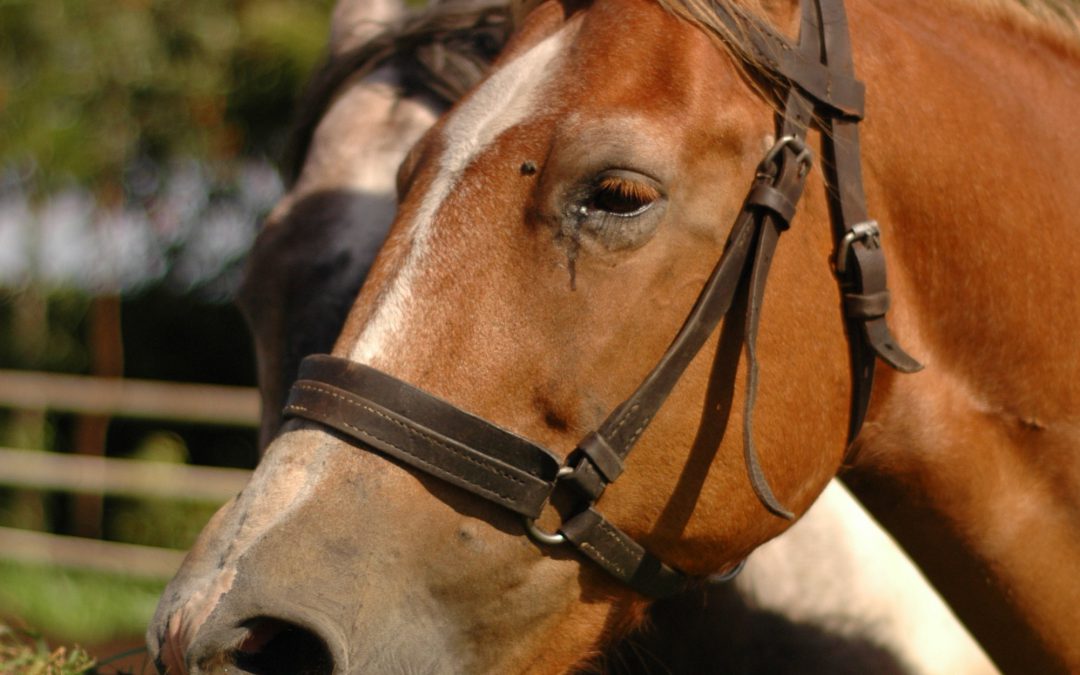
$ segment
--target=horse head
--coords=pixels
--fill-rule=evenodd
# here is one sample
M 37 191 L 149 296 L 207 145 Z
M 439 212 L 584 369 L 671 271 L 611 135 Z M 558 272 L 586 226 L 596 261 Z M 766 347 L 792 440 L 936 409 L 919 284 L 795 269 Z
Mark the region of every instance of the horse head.
M 420 141 L 400 170 L 401 201 L 397 219 L 333 353 L 369 365 L 565 456 L 645 375 L 678 330 L 717 261 L 763 152 L 775 142 L 774 109 L 728 52 L 709 36 L 651 2 L 604 0 L 585 7 L 547 3 L 532 11 L 491 74 Z M 251 485 L 211 522 L 173 588 L 213 578 L 159 626 L 196 668 L 211 668 L 230 647 L 242 655 L 291 633 L 316 635 L 337 668 L 372 672 L 401 668 L 455 672 L 562 671 L 638 620 L 645 600 L 569 550 L 538 546 L 525 537 L 519 517 L 381 456 L 358 450 L 339 435 L 306 423 L 292 421 L 272 444 Z M 742 395 L 739 342 L 729 336 L 691 362 L 687 373 L 640 440 L 621 481 L 611 484 L 600 503 L 606 517 L 667 565 L 697 577 L 728 570 L 791 522 L 765 512 L 748 479 L 737 427 Z M 814 179 L 793 246 L 776 254 L 771 283 L 785 293 L 770 293 L 757 351 L 771 366 L 763 373 L 753 430 L 772 489 L 796 514 L 805 510 L 835 472 L 843 456 L 848 384 L 845 338 L 835 310 L 839 298 L 828 262 L 833 247 L 827 226 L 810 226 L 827 215 L 819 179 Z M 559 513 L 549 507 L 538 524 L 556 530 Z M 794 5 L 777 20 L 788 27 L 797 16 Z

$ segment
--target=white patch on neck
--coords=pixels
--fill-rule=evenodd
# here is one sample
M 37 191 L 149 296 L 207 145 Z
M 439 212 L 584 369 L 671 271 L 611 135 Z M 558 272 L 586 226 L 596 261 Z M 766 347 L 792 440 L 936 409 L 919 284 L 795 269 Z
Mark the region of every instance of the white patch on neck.
M 562 51 L 565 28 L 550 36 L 496 72 L 453 111 L 442 131 L 443 151 L 438 163 L 438 174 L 424 196 L 410 229 L 412 237 L 411 246 L 404 262 L 395 275 L 352 350 L 351 359 L 372 366 L 380 356 L 385 357 L 389 344 L 403 327 L 414 278 L 422 268 L 437 213 L 469 164 L 503 132 L 525 120 L 536 109 L 537 95 L 552 70 L 551 64 Z

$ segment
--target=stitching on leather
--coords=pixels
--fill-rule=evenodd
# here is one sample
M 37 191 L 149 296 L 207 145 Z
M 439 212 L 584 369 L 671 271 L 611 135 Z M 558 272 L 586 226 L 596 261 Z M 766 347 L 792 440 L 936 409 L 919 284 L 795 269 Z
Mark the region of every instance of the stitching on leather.
M 622 415 L 619 421 L 612 430 L 611 435 L 614 436 L 618 431 L 629 419 L 631 415 L 639 409 L 640 405 L 635 403 Z
M 646 418 L 641 421 L 641 425 L 636 429 L 626 444 L 631 445 L 635 444 L 640 435 L 641 435 L 648 425 L 651 419 L 652 418 Z
M 297 388 L 317 391 L 338 399 L 350 405 L 367 411 L 402 428 L 407 432 L 421 437 L 484 469 L 501 476 L 520 485 L 525 485 L 523 480 L 497 467 L 489 465 L 453 446 L 445 443 L 419 429 L 410 426 L 378 410 L 343 396 L 332 390 L 316 385 L 298 384 Z
M 447 473 L 446 469 L 430 462 L 387 439 L 369 430 L 360 428 L 347 422 L 342 422 L 342 424 L 360 434 L 369 436 L 392 447 L 423 465 Z M 513 497 L 491 489 L 454 474 L 456 478 L 460 479 L 477 490 L 510 502 L 517 503 Z M 290 404 L 287 409 L 302 411 L 306 413 L 315 413 L 312 409 L 296 404 Z
M 608 521 L 601 519 L 598 524 L 599 531 L 604 534 L 624 551 L 629 556 L 633 558 L 640 558 L 637 552 L 628 546 L 622 537 L 618 536 L 614 531 Z
M 624 577 L 627 577 L 627 572 L 624 567 L 610 560 L 603 555 L 600 550 L 588 542 L 587 541 L 580 544 L 580 548 L 589 552 L 598 559 L 606 566 Z
M 345 397 L 332 390 L 320 386 L 299 384 L 293 385 L 299 389 L 329 396 L 358 409 L 364 410 L 398 426 L 408 433 L 420 437 L 436 446 L 440 447 L 488 472 L 498 475 L 520 485 L 526 485 L 523 480 L 498 468 L 483 463 L 460 450 L 441 441 L 417 429 L 411 427 L 371 407 Z M 341 421 L 345 426 L 360 433 L 369 435 L 426 465 L 447 473 L 451 473 L 445 468 L 431 462 L 368 429 L 362 429 L 345 421 Z M 476 483 L 458 474 L 452 474 L 458 479 L 480 490 L 497 496 L 505 500 L 517 503 L 514 498 Z M 308 408 L 297 404 L 291 404 L 287 407 L 306 412 L 315 412 Z
M 616 437 L 619 431 L 633 415 L 640 409 L 640 403 L 634 403 L 620 418 L 609 434 L 611 442 L 617 442 Z M 633 445 L 633 441 L 625 442 L 622 445 L 624 451 Z

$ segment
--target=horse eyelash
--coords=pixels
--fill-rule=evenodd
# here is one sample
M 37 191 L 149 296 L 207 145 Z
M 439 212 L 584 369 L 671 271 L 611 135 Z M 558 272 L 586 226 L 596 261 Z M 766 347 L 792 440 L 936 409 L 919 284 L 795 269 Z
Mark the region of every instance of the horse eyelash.
M 646 204 L 652 203 L 661 197 L 660 192 L 654 187 L 643 182 L 627 180 L 616 176 L 605 176 L 596 184 L 596 192 L 609 191 L 619 193 L 624 197 Z

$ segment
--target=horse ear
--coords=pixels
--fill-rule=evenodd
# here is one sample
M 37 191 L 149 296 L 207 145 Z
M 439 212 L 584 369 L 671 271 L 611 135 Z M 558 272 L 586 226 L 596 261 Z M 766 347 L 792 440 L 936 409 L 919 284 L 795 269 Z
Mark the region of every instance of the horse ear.
M 363 44 L 388 27 L 401 19 L 406 11 L 402 0 L 338 0 L 334 8 L 331 20 L 330 37 L 330 50 L 337 55 L 343 53 Z

